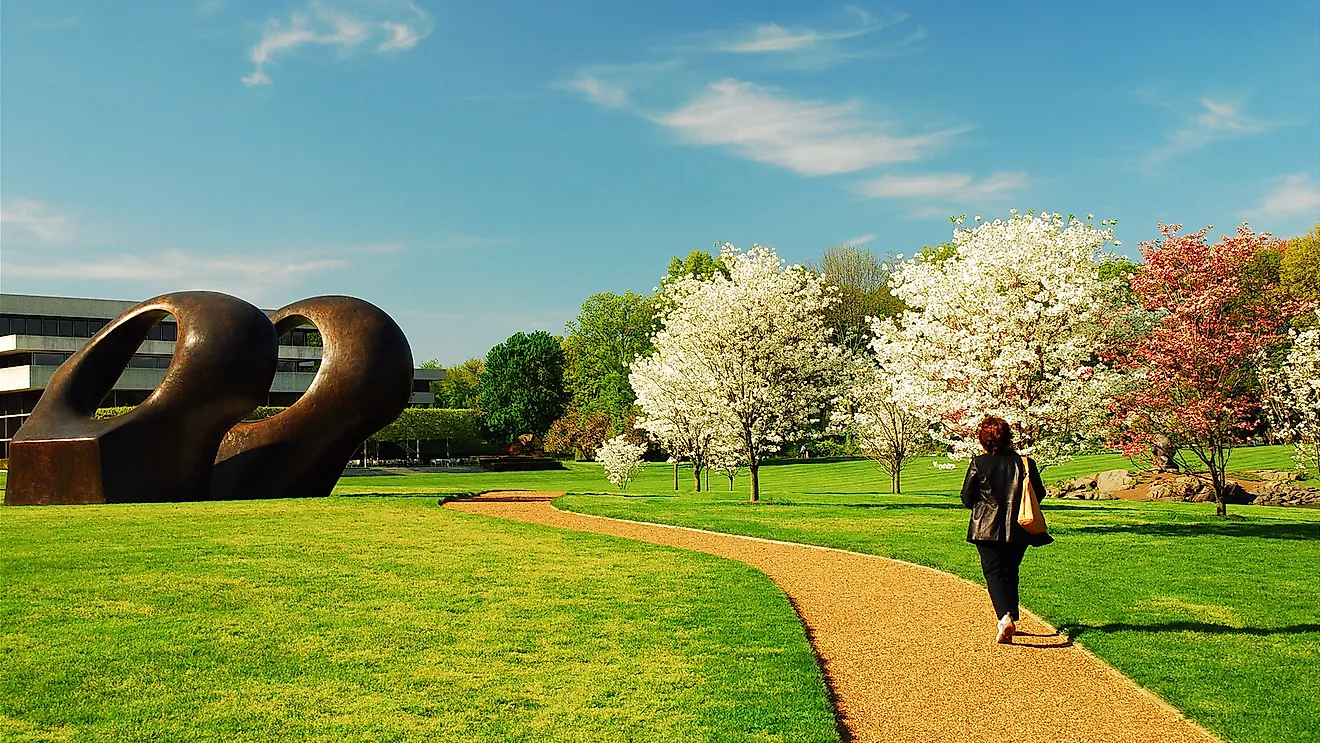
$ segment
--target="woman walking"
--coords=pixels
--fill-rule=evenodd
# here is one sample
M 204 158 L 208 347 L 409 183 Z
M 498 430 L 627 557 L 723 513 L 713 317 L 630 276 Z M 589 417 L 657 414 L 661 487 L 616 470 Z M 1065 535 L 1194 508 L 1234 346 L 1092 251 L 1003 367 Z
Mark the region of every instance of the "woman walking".
M 978 550 L 989 593 L 999 623 L 997 643 L 1011 643 L 1019 613 L 1019 568 L 1028 546 L 1043 546 L 1054 541 L 1047 533 L 1031 534 L 1018 523 L 1017 515 L 1024 494 L 1024 477 L 1039 496 L 1044 490 L 1036 464 L 1030 458 L 1018 455 L 1013 446 L 1011 428 L 1002 418 L 987 415 L 978 428 L 978 438 L 986 453 L 971 460 L 961 492 L 961 500 L 966 507 L 972 510 L 967 538 Z

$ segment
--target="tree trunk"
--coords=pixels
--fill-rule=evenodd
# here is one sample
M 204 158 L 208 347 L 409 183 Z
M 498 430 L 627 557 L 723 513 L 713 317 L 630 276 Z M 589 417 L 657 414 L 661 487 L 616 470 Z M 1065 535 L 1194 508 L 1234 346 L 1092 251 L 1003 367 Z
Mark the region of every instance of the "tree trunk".
M 732 492 L 734 491 L 734 484 L 735 476 L 731 475 L 728 477 L 729 481 L 729 491 Z
M 754 463 L 749 465 L 750 477 L 750 502 L 759 502 L 759 464 Z
M 674 490 L 677 491 L 679 490 L 679 463 L 676 457 L 674 460 Z
M 1216 505 L 1216 516 L 1222 518 L 1227 518 L 1227 513 L 1225 497 L 1226 485 L 1226 471 L 1224 467 L 1217 468 L 1211 465 L 1210 470 Z
M 901 470 L 896 466 L 891 474 L 891 492 L 896 495 L 901 494 Z
M 701 492 L 702 489 L 701 484 L 701 467 L 699 462 L 700 461 L 694 458 L 692 463 L 692 467 L 694 480 L 694 492 Z

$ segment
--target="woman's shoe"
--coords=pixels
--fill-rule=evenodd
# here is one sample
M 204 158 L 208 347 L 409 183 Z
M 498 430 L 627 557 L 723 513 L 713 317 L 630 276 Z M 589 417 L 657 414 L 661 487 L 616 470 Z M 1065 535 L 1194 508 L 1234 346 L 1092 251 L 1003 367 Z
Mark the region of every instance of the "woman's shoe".
M 1015 635 L 1015 625 L 1011 615 L 1005 614 L 999 621 L 999 630 L 996 642 L 1002 644 L 1012 644 L 1014 633 Z

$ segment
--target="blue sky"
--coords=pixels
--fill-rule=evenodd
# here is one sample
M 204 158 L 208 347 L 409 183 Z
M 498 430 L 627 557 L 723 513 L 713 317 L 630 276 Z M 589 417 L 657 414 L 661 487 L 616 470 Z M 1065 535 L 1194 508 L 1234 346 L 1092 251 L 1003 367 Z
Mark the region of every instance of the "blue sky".
M 406 330 L 418 360 L 462 361 L 519 330 L 562 330 L 584 298 L 597 291 L 650 291 L 670 257 L 720 241 L 770 244 L 792 262 L 809 261 L 830 245 L 853 239 L 884 253 L 905 253 L 949 238 L 949 214 L 996 216 L 1030 208 L 1118 219 L 1117 236 L 1131 252 L 1164 221 L 1226 230 L 1243 221 L 1280 235 L 1299 234 L 1320 218 L 1320 5 L 1312 0 L 1249 3 L 1183 2 L 1039 3 L 923 2 L 889 5 L 782 2 L 486 2 L 363 0 L 119 3 L 6 0 L 0 25 L 0 286 L 4 291 L 137 299 L 199 287 L 231 292 L 268 308 L 316 294 L 353 293 L 386 308 Z

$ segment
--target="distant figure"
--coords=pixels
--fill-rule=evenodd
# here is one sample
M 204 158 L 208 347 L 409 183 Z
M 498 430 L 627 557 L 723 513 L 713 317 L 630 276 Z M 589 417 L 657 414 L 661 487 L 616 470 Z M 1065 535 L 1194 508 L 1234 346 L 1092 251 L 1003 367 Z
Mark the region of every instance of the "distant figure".
M 1019 568 L 1028 546 L 1043 546 L 1054 541 L 1047 533 L 1033 535 L 1024 530 L 1017 521 L 1018 507 L 1023 496 L 1023 478 L 1028 476 L 1039 497 L 1045 491 L 1036 463 L 1029 458 L 1019 456 L 1014 449 L 1010 427 L 1002 418 L 987 416 L 978 427 L 978 438 L 986 453 L 971 459 L 961 492 L 961 501 L 971 511 L 967 540 L 976 545 L 998 624 L 997 643 L 1011 643 L 1019 615 Z
M 800 458 L 805 459 L 809 459 L 809 452 L 806 444 L 802 444 L 800 448 L 799 454 Z

